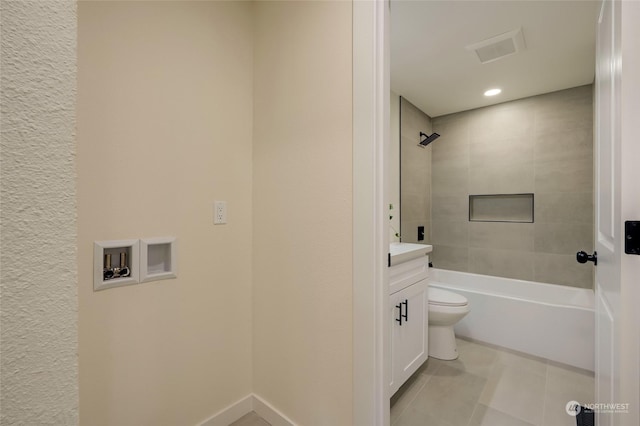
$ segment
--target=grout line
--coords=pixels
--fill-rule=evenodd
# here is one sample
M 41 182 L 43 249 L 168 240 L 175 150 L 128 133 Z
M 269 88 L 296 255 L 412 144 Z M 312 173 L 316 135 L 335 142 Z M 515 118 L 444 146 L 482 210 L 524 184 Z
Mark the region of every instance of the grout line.
M 476 402 L 473 410 L 469 419 L 467 423 L 467 426 L 470 426 L 471 424 L 471 422 L 474 417 L 474 415 L 476 411 L 477 410 L 480 403 L 478 402 Z
M 429 379 L 429 377 L 425 377 L 425 380 L 413 396 L 406 404 L 406 405 L 398 415 L 396 419 L 392 424 L 392 425 L 398 422 L 399 420 L 409 407 L 411 407 L 413 403 L 417 397 L 419 393 L 423 390 L 427 383 Z M 420 372 L 420 376 L 426 376 L 421 373 Z
M 418 373 L 422 377 L 424 381 L 420 387 L 416 391 L 412 398 L 407 402 L 405 407 L 401 411 L 398 415 L 395 422 L 392 422 L 392 424 L 396 423 L 410 406 L 412 406 L 417 397 L 431 379 L 435 374 L 443 366 L 440 363 L 434 370 L 432 374 L 428 375 L 423 372 Z
M 541 418 L 541 422 L 540 424 L 544 425 L 544 421 L 547 407 L 547 391 L 549 379 L 549 366 L 548 362 L 546 363 L 545 364 L 546 368 L 545 369 L 545 380 L 543 393 L 542 414 Z

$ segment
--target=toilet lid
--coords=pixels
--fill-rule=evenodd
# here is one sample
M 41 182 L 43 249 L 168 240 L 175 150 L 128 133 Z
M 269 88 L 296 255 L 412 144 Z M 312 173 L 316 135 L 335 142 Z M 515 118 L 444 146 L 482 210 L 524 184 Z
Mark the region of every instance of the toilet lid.
M 463 296 L 459 294 L 449 291 L 437 288 L 429 287 L 428 292 L 429 304 L 435 305 L 452 306 L 464 306 L 468 304 L 467 299 Z

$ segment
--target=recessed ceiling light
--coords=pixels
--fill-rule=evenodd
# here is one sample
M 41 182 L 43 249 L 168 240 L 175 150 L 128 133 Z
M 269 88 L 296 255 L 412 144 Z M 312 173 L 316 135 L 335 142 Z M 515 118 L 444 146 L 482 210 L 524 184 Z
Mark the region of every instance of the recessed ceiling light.
M 484 92 L 484 95 L 488 97 L 493 96 L 495 96 L 501 93 L 501 89 L 497 88 L 493 88 L 495 89 L 490 89 Z

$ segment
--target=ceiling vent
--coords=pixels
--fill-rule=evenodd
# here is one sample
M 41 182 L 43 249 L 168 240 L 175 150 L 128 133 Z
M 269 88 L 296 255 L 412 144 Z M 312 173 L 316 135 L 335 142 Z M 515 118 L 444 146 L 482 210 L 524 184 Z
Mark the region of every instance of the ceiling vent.
M 526 49 L 525 43 L 521 27 L 519 29 L 507 32 L 474 44 L 466 46 L 466 50 L 474 51 L 482 64 L 485 64 L 520 52 Z

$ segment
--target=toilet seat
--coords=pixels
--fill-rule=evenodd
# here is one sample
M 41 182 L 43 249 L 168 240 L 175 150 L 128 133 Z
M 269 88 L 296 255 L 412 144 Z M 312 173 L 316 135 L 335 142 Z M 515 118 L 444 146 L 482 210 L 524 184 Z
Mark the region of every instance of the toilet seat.
M 437 288 L 429 287 L 428 292 L 428 302 L 430 305 L 447 306 L 466 306 L 468 303 L 467 299 L 463 296 L 459 294 L 449 291 Z

